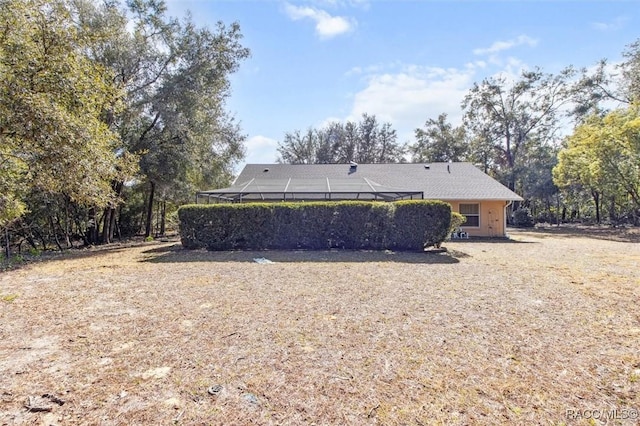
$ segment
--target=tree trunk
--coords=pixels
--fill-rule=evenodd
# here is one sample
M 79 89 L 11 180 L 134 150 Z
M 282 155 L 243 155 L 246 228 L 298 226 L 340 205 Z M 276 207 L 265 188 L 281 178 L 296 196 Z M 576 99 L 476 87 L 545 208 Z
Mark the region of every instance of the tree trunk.
M 114 228 L 115 220 L 116 216 L 116 212 L 115 208 L 108 207 L 104 210 L 103 221 L 102 242 L 106 244 L 113 242 Z
M 155 182 L 150 181 L 150 190 L 147 209 L 147 216 L 145 232 L 144 238 L 148 238 L 151 234 L 152 226 L 153 206 L 153 202 L 155 189 Z
M 30 246 L 35 250 L 39 249 L 38 248 L 36 242 L 35 242 L 33 234 L 30 228 L 25 226 L 24 222 L 21 219 L 19 223 L 20 225 L 21 233 L 27 241 Z
M 155 226 L 153 231 L 154 237 L 157 237 L 159 233 L 159 222 L 161 215 L 161 202 L 158 202 L 156 206 Z
M 50 214 L 49 217 L 49 222 L 50 228 L 54 238 L 56 245 L 62 253 L 63 249 L 61 245 L 55 228 L 55 224 L 52 216 Z
M 166 200 L 161 201 L 161 212 L 160 231 L 160 235 L 163 236 L 165 235 L 166 215 Z
M 98 234 L 95 208 L 91 208 L 88 213 L 88 225 L 86 233 L 87 233 L 87 241 L 89 245 L 97 244 L 98 240 Z
M 122 221 L 118 220 L 115 222 L 118 239 L 122 241 L 122 237 L 121 226 L 120 227 L 121 222 Z M 122 215 L 123 204 L 121 203 L 118 210 L 118 219 L 121 219 Z M 136 234 L 138 233 L 136 229 Z
M 596 220 L 597 224 L 601 224 L 601 214 L 600 210 L 599 193 L 596 191 L 591 191 L 592 196 L 594 201 L 596 212 Z
M 109 239 L 112 243 L 116 228 L 116 223 L 117 211 L 114 206 L 111 210 L 109 226 L 109 234 L 108 232 Z M 114 191 L 118 199 L 120 198 L 124 186 L 124 182 L 118 181 L 113 184 Z
M 116 211 L 115 207 L 111 206 L 104 209 L 102 237 L 102 242 L 106 244 L 113 242 L 113 238 L 115 230 Z M 121 194 L 123 186 L 123 182 L 114 181 L 111 186 L 117 198 L 119 198 Z
M 110 235 L 110 231 L 111 219 L 113 212 L 113 208 L 105 208 L 103 215 L 102 244 L 107 244 L 111 243 Z
M 611 224 L 615 226 L 617 225 L 617 222 L 615 210 L 615 196 L 611 196 L 610 204 L 609 217 Z
M 8 226 L 6 226 L 5 229 L 5 257 L 8 262 L 10 255 L 10 240 Z
M 111 210 L 111 220 L 109 223 L 109 239 L 112 243 L 113 241 L 113 236 L 115 235 L 116 231 L 116 215 L 117 211 L 114 207 Z
M 71 248 L 71 244 L 69 236 L 65 226 L 62 224 L 59 216 L 56 216 L 56 219 L 54 228 L 55 230 L 55 225 L 61 231 L 61 235 L 63 238 L 63 244 L 64 242 L 66 249 Z
M 105 215 L 106 212 L 103 211 L 102 215 L 95 221 L 96 225 L 96 239 L 98 243 L 103 243 L 102 238 L 101 230 L 100 226 L 103 222 Z
M 72 246 L 70 235 L 70 229 L 71 227 L 69 221 L 69 205 L 70 201 L 68 197 L 65 196 L 64 219 L 64 229 L 63 229 L 65 241 L 67 248 L 71 248 Z
M 42 235 L 36 227 L 34 230 L 34 231 L 36 238 L 38 238 L 41 242 L 42 247 L 42 251 L 46 251 L 48 250 L 47 239 Z
M 109 240 L 113 242 L 114 237 L 116 230 L 116 222 L 117 214 L 116 216 L 117 211 L 114 207 L 111 210 L 111 218 L 109 226 Z

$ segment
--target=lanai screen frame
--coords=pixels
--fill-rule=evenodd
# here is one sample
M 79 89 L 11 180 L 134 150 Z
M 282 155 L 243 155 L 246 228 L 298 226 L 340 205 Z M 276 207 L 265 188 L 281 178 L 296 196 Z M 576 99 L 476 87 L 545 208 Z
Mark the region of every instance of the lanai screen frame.
M 208 191 L 200 191 L 196 193 L 196 204 L 205 196 L 208 205 L 213 199 L 215 203 L 226 202 L 265 202 L 288 201 L 331 201 L 354 200 L 381 201 L 394 201 L 410 199 L 424 199 L 424 191 L 387 187 L 373 182 L 366 178 L 330 179 L 302 179 L 298 178 L 258 180 L 254 178 L 245 183 L 227 188 Z

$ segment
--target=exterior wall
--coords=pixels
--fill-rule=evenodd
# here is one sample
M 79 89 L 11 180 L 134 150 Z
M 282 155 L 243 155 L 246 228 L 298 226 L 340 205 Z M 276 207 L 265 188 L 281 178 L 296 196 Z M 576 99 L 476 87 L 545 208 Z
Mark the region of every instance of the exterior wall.
M 452 207 L 452 211 L 460 212 L 460 204 L 479 204 L 479 226 L 474 226 L 462 225 L 462 229 L 467 232 L 470 236 L 493 237 L 506 237 L 505 214 L 505 210 L 508 202 L 504 201 L 484 200 L 461 200 L 459 201 L 449 201 Z

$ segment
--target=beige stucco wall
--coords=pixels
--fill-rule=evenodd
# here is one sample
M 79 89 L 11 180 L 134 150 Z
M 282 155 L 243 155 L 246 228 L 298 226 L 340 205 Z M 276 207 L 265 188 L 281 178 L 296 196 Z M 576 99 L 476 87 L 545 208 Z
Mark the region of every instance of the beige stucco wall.
M 462 200 L 458 201 L 449 201 L 452 207 L 452 211 L 459 212 L 459 204 L 480 204 L 479 217 L 480 227 L 472 227 L 463 225 L 462 229 L 467 232 L 471 236 L 494 237 L 502 237 L 506 236 L 505 217 L 505 208 L 508 202 L 502 201 L 497 201 L 485 200 L 481 201 L 473 200 Z

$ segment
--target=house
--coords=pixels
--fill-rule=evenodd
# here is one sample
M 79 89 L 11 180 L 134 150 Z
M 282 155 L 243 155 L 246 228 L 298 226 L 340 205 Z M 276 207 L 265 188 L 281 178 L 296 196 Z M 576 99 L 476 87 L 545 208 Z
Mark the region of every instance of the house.
M 232 186 L 228 188 L 197 192 L 196 202 L 308 201 L 333 200 L 367 200 L 390 201 L 409 199 L 432 199 L 445 201 L 451 204 L 453 210 L 465 216 L 467 220 L 462 229 L 471 236 L 506 237 L 506 208 L 514 201 L 522 201 L 521 197 L 470 163 L 456 162 L 457 163 L 349 164 L 250 164 L 246 165 Z

